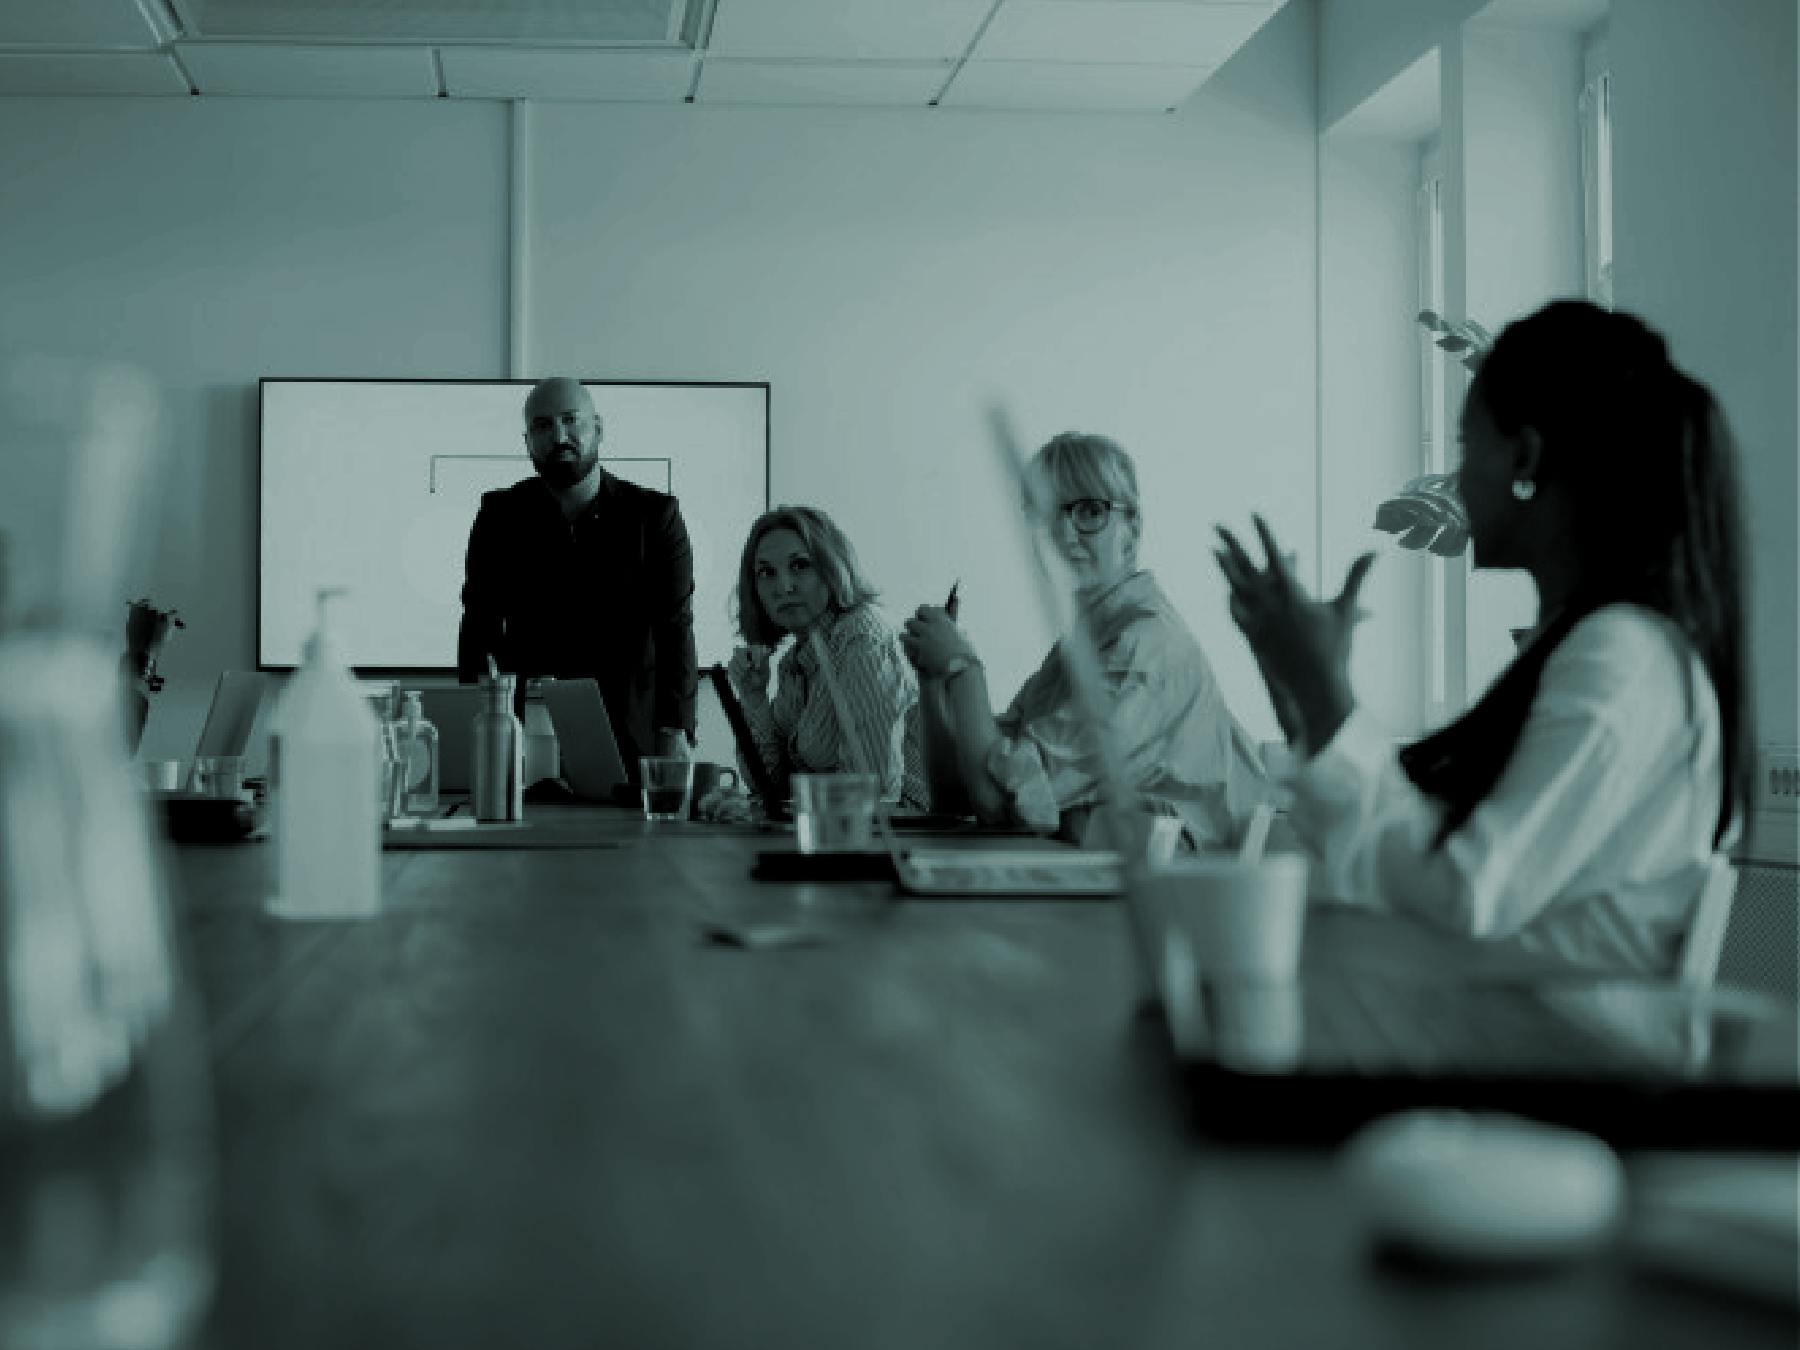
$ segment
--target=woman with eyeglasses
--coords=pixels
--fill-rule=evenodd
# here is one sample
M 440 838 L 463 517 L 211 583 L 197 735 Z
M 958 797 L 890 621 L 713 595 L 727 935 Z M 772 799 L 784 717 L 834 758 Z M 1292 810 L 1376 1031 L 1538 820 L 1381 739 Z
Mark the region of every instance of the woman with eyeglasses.
M 1074 576 L 1078 603 L 1099 650 L 1102 673 L 1113 699 L 1112 728 L 1143 801 L 1154 812 L 1179 815 L 1191 848 L 1232 844 L 1268 788 L 1254 744 L 1227 710 L 1208 660 L 1150 572 L 1137 566 L 1142 527 L 1135 465 L 1109 437 L 1065 432 L 1042 446 L 1031 467 L 1052 494 L 1051 540 Z M 996 718 L 983 665 L 972 644 L 942 607 L 925 606 L 903 626 L 902 643 L 921 679 L 921 727 L 934 804 L 939 810 L 972 809 L 984 822 L 1020 824 L 1079 840 L 1103 795 L 1100 764 L 1057 647 Z
M 1295 779 L 1294 825 L 1321 861 L 1325 887 L 1344 900 L 1407 913 L 1449 930 L 1583 967 L 1671 975 L 1684 960 L 1702 897 L 1730 867 L 1725 854 L 1748 802 L 1752 739 L 1743 624 L 1743 550 L 1731 433 L 1710 391 L 1671 363 L 1663 339 L 1635 317 L 1565 300 L 1506 327 L 1479 367 L 1462 409 L 1459 481 L 1478 567 L 1525 569 L 1539 593 L 1539 624 L 1509 666 L 1463 717 L 1396 755 L 1354 700 L 1346 670 L 1357 595 L 1371 556 L 1357 560 L 1336 600 L 1312 601 L 1288 572 L 1271 531 L 1258 519 L 1266 561 L 1259 566 L 1227 530 L 1220 555 L 1233 607 L 1304 766 Z

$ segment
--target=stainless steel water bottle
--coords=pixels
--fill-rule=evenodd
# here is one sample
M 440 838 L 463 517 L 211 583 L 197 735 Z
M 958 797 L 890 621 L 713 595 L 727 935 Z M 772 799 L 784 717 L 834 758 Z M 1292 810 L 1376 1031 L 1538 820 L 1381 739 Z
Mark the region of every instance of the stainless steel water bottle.
M 487 822 L 517 821 L 523 819 L 523 730 L 514 712 L 515 676 L 493 673 L 481 680 L 482 704 L 474 720 L 472 792 L 475 819 Z

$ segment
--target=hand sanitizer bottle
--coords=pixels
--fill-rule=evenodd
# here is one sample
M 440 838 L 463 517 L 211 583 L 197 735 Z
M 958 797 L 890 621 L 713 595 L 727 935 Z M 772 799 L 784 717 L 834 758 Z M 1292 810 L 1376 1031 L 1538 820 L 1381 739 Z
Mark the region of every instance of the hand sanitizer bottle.
M 274 715 L 270 772 L 276 860 L 276 890 L 266 904 L 270 913 L 291 918 L 371 917 L 380 910 L 381 808 L 373 766 L 378 763 L 379 728 L 368 702 L 357 687 L 329 625 L 328 603 L 341 589 L 319 590 L 317 629 L 305 645 L 302 663 L 284 689 Z
M 435 815 L 438 807 L 439 785 L 439 739 L 437 729 L 423 714 L 421 693 L 409 690 L 404 696 L 404 710 L 397 732 L 404 760 L 404 808 L 408 815 L 427 817 Z

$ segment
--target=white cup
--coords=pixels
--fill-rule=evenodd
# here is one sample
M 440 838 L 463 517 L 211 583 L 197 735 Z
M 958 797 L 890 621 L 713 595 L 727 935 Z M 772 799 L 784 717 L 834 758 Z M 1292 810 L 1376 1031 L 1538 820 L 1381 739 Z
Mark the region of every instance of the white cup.
M 1200 978 L 1283 983 L 1296 979 L 1304 928 L 1308 865 L 1306 855 L 1286 852 L 1266 854 L 1255 863 L 1245 863 L 1230 855 L 1180 856 L 1153 870 L 1146 882 L 1167 943 L 1183 943 L 1190 966 Z
M 180 790 L 186 785 L 188 764 L 182 759 L 156 759 L 139 762 L 145 787 L 153 791 L 171 792 Z

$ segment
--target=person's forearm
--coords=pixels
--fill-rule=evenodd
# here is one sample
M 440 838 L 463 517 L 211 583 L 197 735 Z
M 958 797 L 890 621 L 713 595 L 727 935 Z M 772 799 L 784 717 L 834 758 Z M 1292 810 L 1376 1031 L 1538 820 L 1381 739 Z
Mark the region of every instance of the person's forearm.
M 693 634 L 690 609 L 684 606 L 677 613 L 652 627 L 652 639 L 656 655 L 653 703 L 655 724 L 659 727 L 678 728 L 692 736 L 696 727 L 698 672 L 697 650 Z
M 1305 755 L 1309 757 L 1329 745 L 1356 705 L 1348 681 L 1337 678 L 1323 678 L 1303 689 L 1290 690 L 1294 712 L 1300 724 Z
M 960 779 L 977 816 L 984 821 L 997 822 L 1006 819 L 1009 803 L 1005 794 L 989 775 L 986 767 L 988 756 L 1001 737 L 992 709 L 983 666 L 973 665 L 946 683 L 945 694 Z
M 952 730 L 948 720 L 942 683 L 934 680 L 920 680 L 920 727 L 922 757 L 934 810 L 960 814 L 974 810 L 962 778 Z
M 784 780 L 790 769 L 780 733 L 775 725 L 772 708 L 765 693 L 746 689 L 739 692 L 739 700 L 755 746 L 766 771 L 778 780 Z

